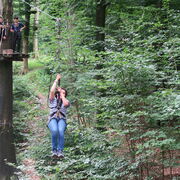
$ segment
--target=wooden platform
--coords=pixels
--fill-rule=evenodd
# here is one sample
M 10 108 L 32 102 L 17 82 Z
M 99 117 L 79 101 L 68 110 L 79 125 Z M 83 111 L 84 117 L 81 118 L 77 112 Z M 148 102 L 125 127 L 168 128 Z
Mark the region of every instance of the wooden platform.
M 27 54 L 18 53 L 14 53 L 12 54 L 0 54 L 0 61 L 23 61 L 23 58 L 27 58 L 30 56 Z

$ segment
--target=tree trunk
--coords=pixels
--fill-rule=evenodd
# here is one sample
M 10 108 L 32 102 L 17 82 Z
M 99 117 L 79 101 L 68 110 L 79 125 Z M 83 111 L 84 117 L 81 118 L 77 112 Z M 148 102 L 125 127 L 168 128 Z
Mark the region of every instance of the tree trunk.
M 97 29 L 96 34 L 96 44 L 95 49 L 99 52 L 105 51 L 105 32 L 104 32 L 106 16 L 106 8 L 108 4 L 107 5 L 106 0 L 97 0 L 96 13 L 96 25 Z M 97 120 L 97 129 L 102 130 L 104 130 L 104 122 L 101 118 L 97 117 L 102 113 L 101 107 L 98 107 L 96 114 Z M 98 98 L 104 97 L 106 94 L 105 90 L 102 88 L 97 87 L 96 93 Z M 101 70 L 103 67 L 103 62 L 102 64 L 103 58 L 104 57 L 100 57 L 99 60 L 99 61 L 96 65 L 96 70 Z M 104 79 L 103 75 L 101 74 L 95 76 L 95 79 L 99 81 L 103 81 Z M 97 55 L 98 57 L 98 54 Z
M 23 45 L 23 52 L 24 54 L 28 54 L 29 50 L 29 35 L 30 31 L 29 27 L 30 23 L 30 19 L 31 11 L 30 13 L 31 7 L 30 5 L 29 7 L 29 5 L 25 3 L 25 22 L 26 20 L 25 25 L 26 27 L 24 32 Z M 29 71 L 28 66 L 28 58 L 24 58 L 24 64 L 22 72 L 22 74 L 26 74 Z M 30 3 L 30 0 L 26 0 L 27 3 Z
M 38 34 L 39 20 L 39 15 L 40 13 L 38 9 L 37 8 L 36 13 L 34 17 L 34 39 L 33 44 L 34 58 L 37 59 L 38 59 L 39 55 L 38 39 Z M 35 0 L 35 6 L 38 7 L 39 5 L 39 0 Z
M 68 59 L 70 64 L 73 65 L 75 61 L 77 56 L 76 57 L 75 49 L 73 49 L 73 40 L 71 35 L 67 38 L 67 49 Z M 69 32 L 73 31 L 74 26 L 73 25 L 74 20 L 75 22 L 75 17 L 72 13 L 70 9 L 68 12 L 67 10 L 67 18 L 68 16 L 66 23 L 67 21 L 67 31 Z M 74 34 L 72 33 L 71 33 L 70 34 Z
M 105 34 L 104 30 L 105 26 L 105 21 L 106 13 L 106 9 L 107 3 L 106 5 L 106 0 L 97 0 L 96 13 L 96 27 L 97 25 L 96 38 L 97 44 L 96 48 L 100 53 L 100 51 L 104 51 L 104 48 Z
M 9 179 L 10 177 L 13 173 L 13 168 L 12 168 L 6 163 L 8 162 L 12 163 L 16 163 L 15 150 L 14 143 L 13 145 L 12 126 L 12 103 L 13 99 L 12 94 L 12 61 L 10 61 L 0 60 L 0 179 Z M 12 0 L 0 0 L 0 6 L 1 4 L 0 11 L 1 15 L 3 16 L 5 21 L 10 23 L 12 16 L 13 11 L 12 8 Z M 7 40 L 2 41 L 2 45 L 0 49 L 1 54 L 4 49 L 11 49 L 11 44 L 12 46 L 9 29 L 8 27 L 8 33 Z
M 10 24 L 12 23 L 11 18 L 12 20 L 12 5 L 11 7 L 12 0 L 9 1 L 9 2 L 5 0 L 0 0 L 0 16 L 3 16 L 4 20 L 5 23 Z M 2 50 L 7 49 L 12 49 L 12 43 L 11 38 L 12 40 L 11 34 L 9 30 L 10 29 L 8 26 L 7 31 L 7 39 L 2 41 L 2 43 L 0 49 L 0 54 L 2 54 Z

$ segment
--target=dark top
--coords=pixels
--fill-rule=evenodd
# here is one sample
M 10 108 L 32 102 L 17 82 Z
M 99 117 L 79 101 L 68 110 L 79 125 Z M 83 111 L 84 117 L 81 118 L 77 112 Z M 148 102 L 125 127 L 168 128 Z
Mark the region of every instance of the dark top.
M 11 25 L 11 29 L 15 31 L 13 32 L 20 32 L 20 29 L 24 27 L 24 24 L 20 22 L 17 24 L 13 24 Z

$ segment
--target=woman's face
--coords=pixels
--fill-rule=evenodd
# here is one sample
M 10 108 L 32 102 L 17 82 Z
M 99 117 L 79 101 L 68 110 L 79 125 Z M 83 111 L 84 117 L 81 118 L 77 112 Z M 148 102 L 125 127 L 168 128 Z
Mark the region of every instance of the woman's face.
M 14 19 L 14 23 L 18 23 L 20 21 L 18 19 Z
M 64 95 L 65 97 L 66 93 L 65 90 L 61 89 L 60 93 Z
M 64 95 L 65 97 L 66 93 L 65 90 L 60 88 L 56 89 L 60 92 L 59 93 Z

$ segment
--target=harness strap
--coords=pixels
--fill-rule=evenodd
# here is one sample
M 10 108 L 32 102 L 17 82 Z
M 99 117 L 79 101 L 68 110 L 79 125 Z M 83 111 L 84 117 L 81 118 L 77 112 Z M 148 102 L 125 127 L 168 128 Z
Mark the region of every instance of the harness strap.
M 54 112 L 51 114 L 50 113 L 50 117 L 53 117 L 57 112 L 58 111 Z M 66 117 L 65 114 L 60 111 L 58 112 L 65 118 Z
M 59 113 L 60 114 L 65 118 L 66 117 L 65 114 L 60 111 L 62 105 L 62 101 L 58 96 L 57 102 L 57 106 L 55 107 L 51 107 L 51 109 L 56 108 L 57 108 L 57 111 L 52 113 L 51 115 L 50 113 L 50 117 L 53 117 L 56 113 L 58 117 Z

